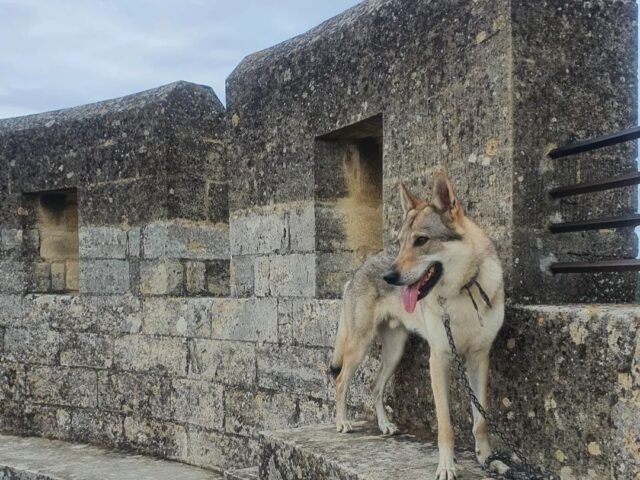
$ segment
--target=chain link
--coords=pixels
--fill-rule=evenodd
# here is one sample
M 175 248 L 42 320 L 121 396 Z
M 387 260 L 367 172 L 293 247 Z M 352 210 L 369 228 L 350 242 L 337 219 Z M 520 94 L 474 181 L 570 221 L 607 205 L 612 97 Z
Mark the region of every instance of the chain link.
M 454 342 L 450 324 L 450 317 L 446 310 L 446 301 L 444 297 L 439 297 L 438 302 L 443 311 L 442 320 L 453 357 L 454 367 L 473 405 L 486 421 L 490 432 L 499 438 L 502 444 L 509 448 L 512 453 L 504 452 L 495 452 L 486 459 L 482 467 L 491 478 L 498 480 L 558 480 L 553 474 L 543 473 L 541 469 L 532 464 L 522 452 L 508 437 L 504 430 L 497 425 L 497 418 L 483 407 L 472 389 L 462 360 L 457 350 Z M 500 461 L 511 468 L 503 475 L 491 470 L 490 466 L 493 461 Z

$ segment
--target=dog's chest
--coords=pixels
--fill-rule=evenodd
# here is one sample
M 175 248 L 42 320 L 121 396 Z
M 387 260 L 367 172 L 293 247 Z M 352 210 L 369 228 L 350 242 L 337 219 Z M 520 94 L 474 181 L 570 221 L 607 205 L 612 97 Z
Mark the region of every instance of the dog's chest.
M 461 297 L 445 305 L 449 316 L 452 333 L 457 349 L 462 353 L 471 350 L 489 349 L 503 323 L 503 305 L 496 305 L 491 309 L 479 307 L 477 311 L 469 300 Z M 440 351 L 450 351 L 449 343 L 443 323 L 443 311 L 440 306 L 429 303 L 423 306 L 422 312 L 426 326 L 424 335 L 431 348 Z

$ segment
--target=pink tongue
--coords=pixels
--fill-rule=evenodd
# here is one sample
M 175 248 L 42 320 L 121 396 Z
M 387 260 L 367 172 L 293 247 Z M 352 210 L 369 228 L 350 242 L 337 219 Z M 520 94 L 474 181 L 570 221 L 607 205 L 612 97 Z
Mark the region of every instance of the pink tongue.
M 419 291 L 419 286 L 420 282 L 416 282 L 415 284 L 408 286 L 404 287 L 403 292 L 403 302 L 405 310 L 409 313 L 413 313 L 415 309 L 417 303 Z

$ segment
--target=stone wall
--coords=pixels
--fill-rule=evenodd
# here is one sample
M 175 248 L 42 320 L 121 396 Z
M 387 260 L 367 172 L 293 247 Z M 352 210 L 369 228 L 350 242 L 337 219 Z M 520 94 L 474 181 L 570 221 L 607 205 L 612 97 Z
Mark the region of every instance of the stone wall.
M 0 121 L 0 340 L 0 430 L 119 446 L 211 468 L 256 464 L 257 434 L 260 430 L 333 421 L 333 386 L 326 372 L 334 339 L 343 282 L 364 256 L 383 245 L 392 251 L 401 216 L 396 184 L 402 179 L 417 196 L 429 197 L 432 172 L 446 167 L 469 215 L 490 233 L 504 262 L 511 302 L 630 301 L 632 283 L 627 276 L 550 277 L 544 267 L 552 255 L 561 260 L 635 255 L 636 245 L 627 231 L 552 238 L 546 231 L 547 222 L 570 215 L 602 214 L 610 202 L 617 213 L 631 210 L 635 194 L 618 191 L 613 199 L 598 194 L 579 204 L 548 202 L 545 189 L 599 172 L 614 173 L 630 167 L 633 152 L 624 146 L 594 163 L 552 164 L 545 156 L 551 144 L 635 123 L 634 3 L 625 1 L 568 5 L 562 2 L 531 4 L 493 0 L 433 2 L 369 0 L 297 38 L 245 58 L 228 79 L 226 111 L 209 88 L 180 82 L 131 96 L 59 112 Z M 537 461 L 581 475 L 598 474 L 638 461 L 621 438 L 633 434 L 637 384 L 632 344 L 638 323 L 630 306 L 620 317 L 599 306 L 592 317 L 576 307 L 515 307 L 497 344 L 494 392 L 508 426 Z M 41 196 L 59 192 L 77 193 L 78 289 L 60 288 L 60 267 L 43 253 L 37 210 Z M 388 395 L 395 419 L 418 433 L 431 432 L 434 426 L 424 342 L 413 340 Z M 349 401 L 356 418 L 372 416 L 368 386 L 378 365 L 375 348 L 353 386 Z M 460 431 L 468 432 L 468 405 L 458 391 L 454 397 Z M 596 377 L 601 386 L 585 405 L 580 392 Z M 572 117 L 574 97 L 581 105 L 580 116 Z M 596 442 L 602 454 L 592 455 L 589 445 Z M 583 65 L 595 65 L 596 81 Z M 557 443 L 544 442 L 561 430 Z M 552 360 L 555 368 L 534 369 Z M 617 333 L 607 330 L 611 317 Z

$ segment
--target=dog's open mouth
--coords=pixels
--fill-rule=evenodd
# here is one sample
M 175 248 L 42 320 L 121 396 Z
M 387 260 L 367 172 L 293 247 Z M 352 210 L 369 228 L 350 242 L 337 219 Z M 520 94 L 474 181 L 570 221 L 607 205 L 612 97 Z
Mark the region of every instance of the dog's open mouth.
M 441 263 L 437 262 L 430 266 L 418 281 L 413 284 L 404 287 L 402 295 L 404 308 L 408 313 L 412 313 L 415 309 L 417 302 L 423 298 L 429 293 L 439 280 L 443 272 L 443 267 Z

